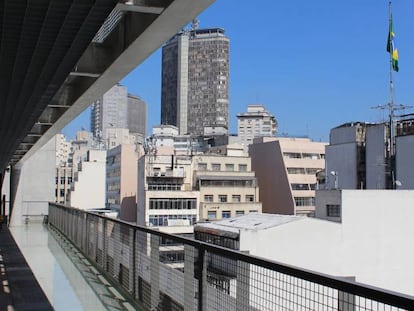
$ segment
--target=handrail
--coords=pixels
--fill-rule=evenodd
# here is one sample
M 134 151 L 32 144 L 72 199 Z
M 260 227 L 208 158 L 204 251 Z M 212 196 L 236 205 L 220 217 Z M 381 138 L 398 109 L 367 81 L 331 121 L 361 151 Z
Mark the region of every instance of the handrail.
M 202 256 L 198 258 L 198 263 L 203 269 L 203 262 L 200 258 L 204 258 L 204 253 L 206 252 L 236 261 L 239 261 L 284 274 L 307 281 L 325 286 L 348 294 L 366 298 L 381 303 L 395 307 L 410 310 L 414 310 L 414 297 L 384 289 L 351 281 L 321 273 L 293 266 L 230 249 L 201 241 L 196 240 L 172 234 L 165 233 L 151 228 L 133 224 L 120 220 L 107 217 L 94 212 L 89 212 L 82 210 L 71 208 L 55 203 L 50 203 L 49 206 L 96 217 L 103 220 L 119 224 L 125 228 L 131 229 L 135 232 L 143 232 L 162 238 L 172 240 L 177 243 L 181 243 L 188 246 L 195 247 Z M 199 282 L 199 289 L 201 295 L 203 292 L 202 286 Z M 198 270 L 199 274 L 204 272 Z

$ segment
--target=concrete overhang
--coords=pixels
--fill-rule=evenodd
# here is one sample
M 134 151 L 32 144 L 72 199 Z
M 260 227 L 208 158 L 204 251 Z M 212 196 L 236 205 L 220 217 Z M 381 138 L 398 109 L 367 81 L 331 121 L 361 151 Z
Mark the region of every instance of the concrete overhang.
M 0 174 L 9 165 L 21 164 L 90 105 L 94 101 L 122 79 L 211 4 L 215 0 L 99 0 L 95 1 L 79 0 L 64 1 L 54 0 L 33 1 L 19 0 L 5 0 L 4 6 L 0 8 L 0 17 L 3 23 L 0 51 L 0 65 L 2 69 L 0 75 L 0 139 L 2 146 L 0 153 Z

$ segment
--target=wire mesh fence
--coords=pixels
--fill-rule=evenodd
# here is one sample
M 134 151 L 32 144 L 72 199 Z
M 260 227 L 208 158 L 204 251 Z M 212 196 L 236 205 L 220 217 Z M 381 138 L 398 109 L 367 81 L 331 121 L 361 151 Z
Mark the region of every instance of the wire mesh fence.
M 292 267 L 246 254 L 232 249 L 174 235 L 167 234 L 149 228 L 137 226 L 101 215 L 50 203 L 49 208 L 49 223 L 63 234 L 110 280 L 139 307 L 149 310 L 210 310 L 229 311 L 258 310 L 262 311 L 279 310 L 337 310 L 341 311 L 378 310 L 414 310 L 414 301 L 412 297 L 305 270 Z

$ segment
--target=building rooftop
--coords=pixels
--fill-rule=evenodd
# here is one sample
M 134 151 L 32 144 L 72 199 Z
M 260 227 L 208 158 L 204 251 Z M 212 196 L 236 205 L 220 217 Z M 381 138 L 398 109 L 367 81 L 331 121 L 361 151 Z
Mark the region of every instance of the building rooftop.
M 205 231 L 204 228 L 208 231 L 214 230 L 223 231 L 229 231 L 234 233 L 238 233 L 240 229 L 257 231 L 260 230 L 264 230 L 291 222 L 301 220 L 305 218 L 305 217 L 289 215 L 272 214 L 258 213 L 250 213 L 245 215 L 244 215 L 233 218 L 230 218 L 212 222 L 201 223 L 196 225 L 195 231 Z

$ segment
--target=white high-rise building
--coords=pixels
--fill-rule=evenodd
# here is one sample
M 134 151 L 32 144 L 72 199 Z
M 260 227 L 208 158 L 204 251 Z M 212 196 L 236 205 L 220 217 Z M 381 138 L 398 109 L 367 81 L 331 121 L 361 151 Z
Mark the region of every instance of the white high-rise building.
M 70 153 L 71 151 L 71 143 L 66 140 L 66 138 L 64 134 L 57 134 L 56 137 L 56 165 L 57 167 L 62 166 L 66 166 L 68 162 Z
M 240 113 L 237 115 L 238 123 L 238 137 L 240 138 L 240 142 L 246 147 L 253 142 L 254 137 L 271 136 L 275 136 L 277 132 L 277 123 L 276 118 L 267 111 L 263 105 L 255 104 L 251 104 L 253 105 L 248 105 L 246 113 Z

